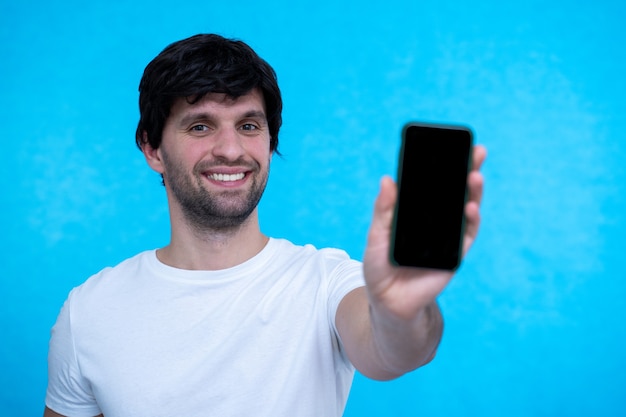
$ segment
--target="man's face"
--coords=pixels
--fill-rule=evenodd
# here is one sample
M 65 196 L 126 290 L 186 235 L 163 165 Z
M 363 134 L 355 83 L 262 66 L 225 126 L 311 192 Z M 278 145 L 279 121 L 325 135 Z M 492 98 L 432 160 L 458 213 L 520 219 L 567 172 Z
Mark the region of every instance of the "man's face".
M 179 206 L 188 223 L 201 231 L 230 229 L 241 225 L 256 208 L 266 186 L 271 158 L 269 133 L 262 94 L 257 89 L 234 100 L 222 94 L 209 94 L 195 104 L 190 104 L 184 99 L 179 99 L 174 103 L 164 128 L 162 144 L 156 151 L 160 156 L 162 173 L 166 187 L 169 191 L 171 201 Z

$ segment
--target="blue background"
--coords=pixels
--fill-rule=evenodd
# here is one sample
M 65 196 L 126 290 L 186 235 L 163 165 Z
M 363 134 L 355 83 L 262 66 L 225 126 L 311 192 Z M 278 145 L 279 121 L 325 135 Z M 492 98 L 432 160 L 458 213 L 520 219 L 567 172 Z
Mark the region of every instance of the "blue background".
M 458 274 L 440 298 L 447 325 L 437 359 L 425 368 L 390 383 L 372 382 L 357 374 L 345 416 L 622 416 L 626 414 L 625 298 L 626 128 L 626 5 L 617 1 L 398 1 L 345 3 L 334 1 L 256 1 L 12 2 L 0 4 L 0 207 L 0 370 L 0 415 L 15 416 L 41 415 L 46 383 L 46 359 L 49 331 L 69 290 L 97 271 L 138 252 L 167 244 L 169 234 L 166 201 L 158 176 L 147 167 L 133 137 L 137 119 L 137 85 L 145 65 L 170 42 L 204 31 L 244 39 L 276 68 L 285 103 L 281 145 L 284 158 L 274 158 L 269 188 L 260 207 L 263 232 L 302 243 L 341 247 L 360 260 L 380 176 L 395 173 L 401 125 L 409 120 L 469 123 L 475 130 L 477 142 L 488 146 L 483 223 L 479 238 Z

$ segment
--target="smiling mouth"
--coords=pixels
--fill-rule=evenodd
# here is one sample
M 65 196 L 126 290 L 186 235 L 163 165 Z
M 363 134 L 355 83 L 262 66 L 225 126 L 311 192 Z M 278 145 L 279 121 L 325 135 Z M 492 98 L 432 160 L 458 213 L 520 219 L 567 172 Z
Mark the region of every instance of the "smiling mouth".
M 226 174 L 218 173 L 214 173 L 212 174 L 207 175 L 207 177 L 213 180 L 223 182 L 232 182 L 240 180 L 244 178 L 246 173 Z

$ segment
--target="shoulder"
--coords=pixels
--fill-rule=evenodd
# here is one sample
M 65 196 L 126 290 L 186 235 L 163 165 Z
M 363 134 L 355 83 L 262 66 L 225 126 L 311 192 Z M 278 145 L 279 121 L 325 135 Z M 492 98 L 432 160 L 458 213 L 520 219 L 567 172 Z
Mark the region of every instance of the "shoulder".
M 298 245 L 283 239 L 272 239 L 273 251 L 273 257 L 276 266 L 288 269 L 305 270 L 309 273 L 319 274 L 324 276 L 361 274 L 362 269 L 362 263 L 351 258 L 346 251 L 335 248 L 317 248 L 310 244 L 302 245 Z
M 132 285 L 134 277 L 141 276 L 151 258 L 154 257 L 154 250 L 142 252 L 132 257 L 126 259 L 114 266 L 106 267 L 90 277 L 84 282 L 71 290 L 69 295 L 68 300 L 74 303 L 81 300 L 87 304 L 104 298 L 113 293 L 117 293 L 123 287 Z
M 285 239 L 279 239 L 273 238 L 271 241 L 274 256 L 288 260 L 299 261 L 301 262 L 312 261 L 331 264 L 345 262 L 353 262 L 358 263 L 360 262 L 350 258 L 347 252 L 341 249 L 328 247 L 324 248 L 318 248 L 311 244 L 299 245 Z

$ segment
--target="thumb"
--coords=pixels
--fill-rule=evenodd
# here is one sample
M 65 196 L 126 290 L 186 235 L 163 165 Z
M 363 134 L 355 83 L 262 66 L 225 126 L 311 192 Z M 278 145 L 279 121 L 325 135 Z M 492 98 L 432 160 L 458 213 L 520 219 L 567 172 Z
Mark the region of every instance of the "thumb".
M 373 217 L 368 237 L 368 246 L 373 247 L 377 247 L 381 245 L 388 245 L 391 233 L 391 225 L 394 213 L 394 207 L 397 197 L 397 187 L 395 183 L 389 176 L 384 176 L 380 183 L 380 190 L 375 202 Z

